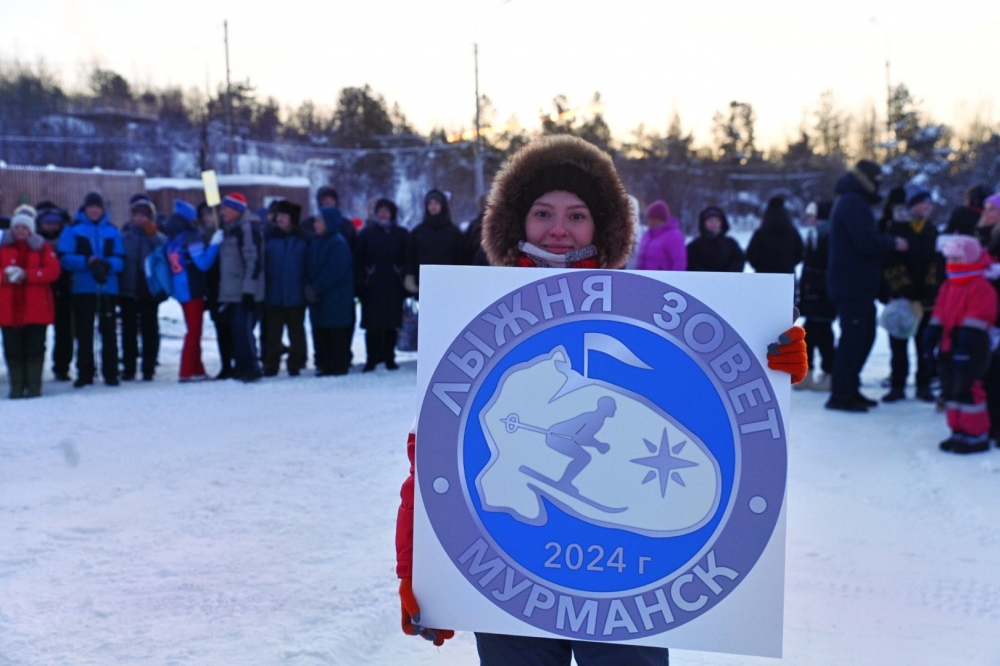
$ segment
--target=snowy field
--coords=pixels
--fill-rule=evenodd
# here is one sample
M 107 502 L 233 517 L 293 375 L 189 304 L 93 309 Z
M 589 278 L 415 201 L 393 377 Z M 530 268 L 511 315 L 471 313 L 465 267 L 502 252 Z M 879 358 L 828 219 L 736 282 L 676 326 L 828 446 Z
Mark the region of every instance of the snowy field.
M 281 376 L 249 386 L 231 382 L 176 384 L 180 339 L 179 307 L 162 307 L 166 335 L 156 382 L 74 390 L 67 384 L 46 383 L 43 399 L 0 404 L 0 666 L 144 664 L 175 665 L 477 664 L 473 636 L 463 633 L 439 649 L 399 631 L 393 540 L 399 486 L 406 474 L 405 437 L 415 410 L 415 359 L 404 355 L 401 370 L 325 378 Z M 943 416 L 915 401 L 883 406 L 864 416 L 824 411 L 824 394 L 792 392 L 784 660 L 797 665 L 1000 665 L 1000 451 L 964 458 L 938 453 L 937 442 L 947 435 Z M 673 651 L 671 665 L 769 665 L 777 660 Z M 887 341 L 881 337 L 865 371 L 866 393 L 876 398 L 888 367 Z M 204 345 L 210 373 L 217 369 L 210 322 Z M 363 343 L 357 338 L 355 362 L 363 361 Z

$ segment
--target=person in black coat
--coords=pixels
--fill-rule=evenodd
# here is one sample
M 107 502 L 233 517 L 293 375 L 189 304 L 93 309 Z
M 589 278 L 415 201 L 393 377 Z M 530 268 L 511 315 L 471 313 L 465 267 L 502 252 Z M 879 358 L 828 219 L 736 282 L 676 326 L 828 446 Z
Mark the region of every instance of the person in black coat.
M 699 236 L 687 245 L 687 271 L 714 272 L 744 272 L 745 256 L 738 243 L 732 238 L 728 236 L 729 226 L 725 213 L 717 206 L 710 206 L 702 211 L 699 216 Z
M 874 342 L 876 329 L 876 315 L 874 301 L 878 293 L 886 254 L 893 249 L 906 252 L 908 245 L 904 239 L 878 233 L 871 207 L 882 199 L 878 193 L 882 178 L 881 167 L 873 161 L 863 160 L 838 180 L 835 189 L 837 195 L 831 215 L 829 260 L 827 275 L 828 295 L 835 305 L 840 320 L 841 336 L 834 361 L 831 396 L 825 407 L 829 409 L 863 413 L 877 404 L 860 393 L 859 375 Z
M 221 368 L 215 379 L 229 379 L 235 377 L 234 366 L 234 343 L 232 318 L 233 308 L 220 303 L 218 298 L 220 281 L 220 262 L 216 261 L 205 275 L 206 281 L 206 307 L 215 328 Z M 213 235 L 220 227 L 216 212 L 203 201 L 197 208 L 197 226 L 204 242 L 208 243 Z
M 53 373 L 57 381 L 70 381 L 69 370 L 73 358 L 74 348 L 71 290 L 71 272 L 63 271 L 60 276 L 51 286 L 54 299 L 55 309 L 53 363 Z M 70 215 L 50 201 L 43 201 L 35 208 L 38 212 L 37 221 L 38 233 L 55 249 L 58 240 L 64 228 L 70 224 Z
M 894 219 L 890 227 L 890 233 L 907 241 L 909 247 L 907 252 L 894 251 L 887 256 L 884 279 L 888 300 L 902 299 L 922 305 L 923 315 L 914 339 L 917 351 L 916 397 L 924 402 L 934 402 L 935 398 L 929 386 L 935 371 L 929 354 L 924 355 L 924 334 L 928 324 L 940 284 L 941 262 L 936 249 L 938 230 L 929 219 L 933 206 L 930 193 L 919 191 L 910 196 L 905 206 L 896 209 L 904 214 L 901 219 Z M 895 402 L 905 398 L 905 387 L 909 372 L 908 352 L 909 340 L 890 337 L 891 359 L 891 390 L 882 398 L 883 402 Z
M 785 207 L 785 200 L 781 197 L 774 197 L 769 200 L 765 210 L 760 228 L 753 234 L 746 253 L 747 259 L 757 273 L 794 273 L 795 266 L 802 260 L 803 246 L 802 239 Z
M 388 370 L 398 369 L 394 356 L 397 332 L 402 323 L 402 307 L 406 292 L 402 282 L 406 263 L 406 251 L 408 232 L 397 225 L 397 206 L 389 199 L 380 199 L 374 204 L 375 219 L 368 222 L 358 235 L 354 254 L 355 288 L 360 298 L 362 307 L 362 318 L 361 325 L 366 331 L 367 361 L 362 371 L 367 372 L 374 370 L 378 363 L 384 362 Z
M 965 201 L 964 205 L 955 209 L 950 216 L 945 229 L 945 234 L 957 234 L 977 236 L 979 222 L 983 211 L 985 199 L 990 196 L 992 192 L 987 186 L 980 184 L 968 189 L 965 194 Z
M 119 277 L 119 305 L 123 359 L 122 380 L 131 381 L 136 377 L 140 335 L 142 342 L 142 356 L 141 369 L 143 380 L 150 381 L 154 378 L 160 342 L 158 319 L 158 307 L 166 296 L 151 294 L 145 279 L 145 259 L 158 247 L 166 242 L 166 237 L 155 225 L 156 212 L 154 204 L 143 194 L 136 194 L 129 202 L 131 219 L 121 228 L 121 236 L 124 249 L 124 269 Z
M 807 352 L 810 372 L 805 379 L 793 388 L 799 388 L 826 391 L 831 389 L 831 376 L 834 367 L 835 349 L 832 325 L 836 317 L 836 308 L 827 295 L 827 272 L 829 257 L 830 217 L 832 201 L 811 202 L 806 209 L 806 224 L 809 228 L 804 246 L 803 265 L 799 288 L 798 308 L 805 321 Z M 813 375 L 815 350 L 820 352 L 823 379 L 817 382 Z
M 447 199 L 445 195 L 438 190 L 432 190 L 425 196 L 425 209 L 423 221 L 413 229 L 409 236 L 407 248 L 405 284 L 407 291 L 417 295 L 419 288 L 419 268 L 424 265 L 463 265 L 465 240 L 462 233 L 452 222 Z

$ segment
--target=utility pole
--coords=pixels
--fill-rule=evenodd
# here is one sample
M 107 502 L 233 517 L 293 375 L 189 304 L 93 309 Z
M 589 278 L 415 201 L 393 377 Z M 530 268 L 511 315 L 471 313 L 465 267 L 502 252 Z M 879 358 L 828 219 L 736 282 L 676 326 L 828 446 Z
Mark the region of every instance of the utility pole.
M 886 136 L 885 140 L 886 160 L 890 160 L 894 151 L 894 134 L 892 124 L 891 110 L 892 102 L 892 92 L 890 72 L 890 57 L 891 51 L 889 30 L 873 16 L 870 19 L 871 23 L 883 33 L 886 54 L 885 59 L 886 99 Z
M 477 205 L 478 205 L 485 191 L 484 172 L 481 137 L 481 104 L 479 91 L 478 72 L 478 43 L 474 43 L 475 74 L 476 114 L 475 121 L 476 133 L 475 156 L 475 194 Z
M 234 164 L 234 150 L 233 133 L 232 106 L 230 72 L 229 50 L 228 41 L 228 20 L 224 21 L 224 34 L 226 58 L 226 85 L 227 83 L 226 102 L 228 148 L 229 170 L 230 174 L 235 173 Z
M 475 39 L 474 45 L 476 111 L 475 123 L 476 127 L 475 162 L 475 197 L 478 205 L 485 193 L 485 182 L 482 144 L 481 135 L 481 101 L 479 91 L 478 68 L 478 28 L 480 22 L 487 14 L 508 3 L 512 0 L 502 0 L 501 2 L 483 11 L 476 19 L 474 34 Z

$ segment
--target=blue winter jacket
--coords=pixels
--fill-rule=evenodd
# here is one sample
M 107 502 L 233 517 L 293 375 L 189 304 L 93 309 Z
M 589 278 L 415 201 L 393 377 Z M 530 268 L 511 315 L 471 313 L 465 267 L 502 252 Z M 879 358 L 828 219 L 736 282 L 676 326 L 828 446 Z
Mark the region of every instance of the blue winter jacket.
M 827 273 L 828 295 L 835 302 L 872 302 L 877 296 L 887 252 L 894 247 L 894 238 L 890 235 L 879 235 L 871 206 L 879 201 L 879 197 L 867 191 L 852 173 L 848 173 L 837 182 L 835 191 L 838 195 L 831 213 L 829 259 Z
M 62 268 L 71 274 L 72 278 L 71 294 L 92 294 L 119 295 L 118 275 L 124 270 L 124 247 L 118 229 L 111 224 L 106 214 L 96 223 L 87 218 L 81 210 L 76 214 L 73 225 L 65 228 L 58 241 L 57 248 Z M 87 263 L 90 258 L 95 255 L 104 259 L 110 264 L 106 282 L 102 285 L 97 283 Z
M 266 293 L 265 302 L 268 307 L 301 307 L 306 305 L 304 290 L 306 241 L 298 235 L 285 233 L 276 229 L 269 234 L 265 244 L 265 257 Z
M 178 301 L 183 303 L 207 296 L 207 272 L 212 268 L 219 254 L 219 245 L 206 244 L 201 234 L 191 222 L 179 215 L 173 215 L 167 223 L 166 230 L 170 238 L 166 246 L 167 259 L 171 269 L 173 288 L 173 297 Z
M 323 208 L 322 212 L 327 224 L 327 233 L 314 239 L 309 245 L 306 257 L 306 279 L 319 296 L 319 303 L 310 304 L 310 320 L 313 326 L 319 328 L 335 328 L 352 327 L 355 319 L 354 310 L 353 257 L 349 245 L 340 231 L 340 217 L 340 212 L 332 208 Z M 334 211 L 335 216 L 326 211 Z

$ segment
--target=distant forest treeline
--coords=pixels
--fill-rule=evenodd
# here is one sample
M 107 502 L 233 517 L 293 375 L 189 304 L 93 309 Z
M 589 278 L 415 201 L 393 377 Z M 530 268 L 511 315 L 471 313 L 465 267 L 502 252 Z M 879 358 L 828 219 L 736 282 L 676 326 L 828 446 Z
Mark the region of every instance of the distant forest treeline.
M 395 196 L 402 206 L 419 209 L 423 192 L 432 187 L 450 190 L 458 219 L 473 217 L 479 206 L 473 196 L 474 145 L 468 131 L 450 134 L 442 128 L 423 134 L 415 131 L 403 111 L 368 86 L 343 88 L 333 109 L 306 102 L 295 108 L 283 107 L 273 98 L 261 99 L 249 80 L 232 84 L 230 108 L 224 86 L 212 93 L 175 87 L 153 88 L 134 85 L 113 70 L 91 68 L 83 90 L 67 90 L 47 67 L 0 60 L 0 159 L 8 163 L 130 170 L 143 169 L 148 176 L 196 176 L 203 170 L 309 176 L 315 185 L 334 181 L 358 209 L 374 196 Z M 856 113 L 843 107 L 832 92 L 824 92 L 802 120 L 798 134 L 780 147 L 761 148 L 755 132 L 756 114 L 751 102 L 737 100 L 713 116 L 711 144 L 697 145 L 675 112 L 663 132 L 640 125 L 627 137 L 613 137 L 603 116 L 600 95 L 577 107 L 563 96 L 554 97 L 551 111 L 530 128 L 515 121 L 500 122 L 489 99 L 482 97 L 483 146 L 487 181 L 507 155 L 536 136 L 567 133 L 579 136 L 612 153 L 629 188 L 644 204 L 655 198 L 665 198 L 690 231 L 700 209 L 711 202 L 726 207 L 738 224 L 752 225 L 766 198 L 782 193 L 796 209 L 812 199 L 831 198 L 833 184 L 847 165 L 862 157 L 886 163 L 889 183 L 924 187 L 935 192 L 940 204 L 958 205 L 963 190 L 974 183 L 1000 184 L 1000 128 L 980 119 L 960 129 L 933 122 L 904 83 L 891 90 L 888 121 L 873 106 Z

